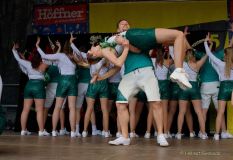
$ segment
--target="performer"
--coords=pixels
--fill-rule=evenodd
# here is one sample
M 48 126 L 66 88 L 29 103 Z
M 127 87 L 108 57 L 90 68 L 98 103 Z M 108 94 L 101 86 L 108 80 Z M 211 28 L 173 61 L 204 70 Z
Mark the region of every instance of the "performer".
M 29 79 L 24 90 L 24 105 L 23 110 L 21 116 L 21 134 L 22 136 L 31 134 L 26 128 L 27 121 L 28 115 L 30 111 L 30 107 L 32 106 L 34 100 L 37 116 L 37 121 L 39 128 L 38 136 L 47 136 L 50 134 L 44 130 L 43 111 L 44 109 L 45 93 L 44 74 L 43 74 L 48 66 L 47 64 L 43 63 L 41 58 L 39 54 L 35 53 L 32 57 L 32 58 L 31 62 L 21 59 L 17 51 L 18 47 L 19 47 L 18 44 L 14 44 L 12 50 L 14 56 L 23 72 L 28 75 Z
M 53 127 L 52 136 L 57 136 L 58 134 L 56 130 L 57 124 L 58 123 L 60 110 L 64 101 L 64 98 L 67 97 L 68 99 L 69 108 L 70 112 L 69 111 L 69 116 L 71 131 L 71 138 L 76 137 L 75 128 L 75 107 L 77 92 L 77 88 L 76 90 L 77 83 L 75 74 L 76 64 L 78 60 L 73 56 L 73 53 L 70 53 L 69 48 L 69 42 L 66 42 L 63 49 L 64 53 L 49 54 L 45 54 L 40 48 L 39 46 L 40 42 L 40 38 L 38 37 L 36 44 L 37 50 L 40 54 L 42 58 L 51 61 L 57 61 L 58 66 L 61 75 L 59 80 L 56 92 L 56 102 L 52 118 L 52 125 Z M 60 44 L 57 40 L 56 45 L 60 47 Z
M 208 34 L 205 39 L 204 45 L 205 47 L 206 53 L 209 57 L 211 63 L 214 68 L 218 74 L 219 75 L 220 83 L 220 87 L 218 97 L 218 109 L 216 121 L 216 132 L 214 136 L 214 140 L 219 140 L 219 135 L 225 109 L 227 103 L 231 98 L 233 87 L 233 70 L 231 69 L 233 66 L 233 57 L 232 38 L 229 47 L 225 48 L 224 51 L 224 61 L 221 60 L 216 57 L 215 56 L 211 51 L 208 45 L 208 42 L 211 42 L 210 37 L 210 35 Z

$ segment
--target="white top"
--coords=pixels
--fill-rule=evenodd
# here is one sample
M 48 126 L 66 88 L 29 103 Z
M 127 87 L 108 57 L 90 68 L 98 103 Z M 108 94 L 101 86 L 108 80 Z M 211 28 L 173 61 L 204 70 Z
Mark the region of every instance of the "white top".
M 19 65 L 21 70 L 26 74 L 28 75 L 29 79 L 39 79 L 44 80 L 44 75 L 41 71 L 40 73 L 39 71 L 32 68 L 31 62 L 21 59 L 18 54 L 17 50 L 13 49 L 12 50 L 13 54 Z
M 49 54 L 45 54 L 40 48 L 37 48 L 37 50 L 40 54 L 42 58 L 48 60 L 53 61 L 57 61 L 57 65 L 59 69 L 61 75 L 75 75 L 75 73 L 76 65 L 70 60 L 66 54 L 62 53 Z
M 121 81 L 122 75 L 121 77 L 121 73 L 119 70 L 117 73 L 112 76 L 108 78 L 108 81 L 111 83 L 119 83 Z M 109 69 L 113 68 L 114 66 L 114 64 L 110 63 Z
M 156 65 L 156 58 L 151 58 L 153 63 L 154 69 L 155 74 L 158 80 L 168 80 L 168 79 L 169 67 L 168 69 L 165 65 L 159 66 L 161 65 Z
M 103 57 L 98 63 L 94 64 L 93 63 L 90 67 L 90 75 L 93 77 L 95 73 L 96 75 L 97 71 L 99 76 L 103 76 L 108 70 L 108 68 L 103 66 L 105 62 L 105 60 Z
M 198 72 L 197 72 L 191 68 L 187 62 L 183 62 L 183 67 L 186 73 L 187 75 L 188 73 L 188 80 L 191 81 L 196 82 L 197 80 L 197 78 Z
M 124 47 L 121 45 L 117 44 L 115 47 L 115 49 L 118 55 L 122 54 Z M 109 38 L 107 40 L 108 43 L 116 43 L 115 39 L 116 37 L 116 35 L 115 35 L 113 36 L 112 36 Z M 126 33 L 126 31 L 124 32 L 119 33 L 119 35 L 123 36 L 124 37 Z
M 205 46 L 206 53 L 209 57 L 210 62 L 214 69 L 215 69 L 219 76 L 219 79 L 220 81 L 233 80 L 233 70 L 231 69 L 230 77 L 229 78 L 225 76 L 225 62 L 222 61 L 215 56 L 214 55 L 211 51 L 207 43 L 208 42 L 204 42 L 204 46 Z
M 191 81 L 196 82 L 197 80 L 197 78 L 198 72 L 197 72 L 191 68 L 187 62 L 183 62 L 183 67 L 186 73 L 187 75 L 188 73 L 188 80 Z M 171 56 L 174 61 L 174 47 L 173 46 L 169 46 L 169 53 Z

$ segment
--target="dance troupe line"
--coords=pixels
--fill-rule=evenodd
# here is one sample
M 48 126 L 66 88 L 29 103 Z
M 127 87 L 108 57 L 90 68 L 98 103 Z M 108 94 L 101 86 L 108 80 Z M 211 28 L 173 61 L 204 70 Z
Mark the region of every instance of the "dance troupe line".
M 198 118 L 199 129 L 198 137 L 203 140 L 208 139 L 205 129 L 205 124 L 207 112 L 212 98 L 217 111 L 216 126 L 216 130 L 214 136 L 214 140 L 219 140 L 220 138 L 233 138 L 233 137 L 227 130 L 224 113 L 227 101 L 232 100 L 233 78 L 233 55 L 232 40 L 229 44 L 229 47 L 225 48 L 224 54 L 216 52 L 216 45 L 210 40 L 210 33 L 196 44 L 191 46 L 186 39 L 188 32 L 186 27 L 184 32 L 173 29 L 153 28 L 144 29 L 140 28 L 131 28 L 127 20 L 120 20 L 117 24 L 117 34 L 103 40 L 91 36 L 91 47 L 87 53 L 83 52 L 75 46 L 76 37 L 71 33 L 70 38 L 63 46 L 59 41 L 53 42 L 49 39 L 50 53 L 46 53 L 40 46 L 42 40 L 39 36 L 35 42 L 36 50 L 30 58 L 26 59 L 18 50 L 20 47 L 18 43 L 13 44 L 12 52 L 19 65 L 20 69 L 27 75 L 29 79 L 24 90 L 24 99 L 23 110 L 21 116 L 21 135 L 23 136 L 32 134 L 27 129 L 27 121 L 31 106 L 35 103 L 36 118 L 39 129 L 38 136 L 60 136 L 69 133 L 71 138 L 80 137 L 84 138 L 88 136 L 88 128 L 90 120 L 92 125 L 92 136 L 101 135 L 106 138 L 112 137 L 109 128 L 109 114 L 115 102 L 117 110 L 117 128 L 116 139 L 107 142 L 112 145 L 130 145 L 131 138 L 138 137 L 135 131 L 143 105 L 146 104 L 148 109 L 147 128 L 144 138 L 150 138 L 152 125 L 155 131 L 154 136 L 157 136 L 157 142 L 159 146 L 169 146 L 167 139 L 172 137 L 170 131 L 173 119 L 178 105 L 179 109 L 177 124 L 177 132 L 174 138 L 182 140 L 182 127 L 185 119 L 187 123 L 191 138 L 196 136 L 193 127 L 193 120 L 190 108 L 190 101 Z M 94 110 L 95 102 L 99 97 L 102 113 L 103 131 L 98 130 L 96 126 L 96 120 Z M 55 105 L 52 116 L 52 132 L 51 134 L 46 131 L 44 126 L 47 119 L 49 109 L 52 105 L 55 98 Z M 83 105 L 84 99 L 86 99 L 87 107 L 84 118 L 84 127 L 82 132 L 80 132 L 80 110 Z M 69 114 L 70 133 L 65 129 L 64 118 L 64 109 L 66 101 L 68 102 Z M 194 49 L 195 45 L 204 45 L 206 53 L 200 53 Z M 57 125 L 60 119 L 60 132 L 57 131 Z M 201 85 L 198 81 L 199 75 L 201 80 Z M 48 77 L 45 84 L 46 74 Z

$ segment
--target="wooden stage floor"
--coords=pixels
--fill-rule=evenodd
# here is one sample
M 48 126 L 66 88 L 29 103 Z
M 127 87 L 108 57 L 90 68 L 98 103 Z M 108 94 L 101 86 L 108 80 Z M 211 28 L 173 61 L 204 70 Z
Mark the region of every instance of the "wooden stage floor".
M 207 140 L 201 140 L 197 138 L 191 139 L 185 138 L 180 141 L 173 139 L 169 139 L 170 146 L 165 148 L 159 147 L 154 138 L 149 139 L 139 138 L 133 139 L 130 146 L 112 146 L 107 144 L 109 139 L 98 137 L 76 138 L 72 139 L 68 136 L 62 137 L 38 137 L 37 135 L 23 136 L 13 133 L 5 133 L 0 136 L 0 160 L 73 160 L 71 159 L 78 160 L 161 160 L 197 160 L 233 160 L 233 139 L 221 140 L 218 142 L 212 140 L 212 137 Z

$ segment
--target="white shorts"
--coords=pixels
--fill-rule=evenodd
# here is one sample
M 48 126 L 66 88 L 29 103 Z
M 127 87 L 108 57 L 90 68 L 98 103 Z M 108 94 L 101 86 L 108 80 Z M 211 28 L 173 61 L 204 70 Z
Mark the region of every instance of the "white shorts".
M 45 106 L 44 104 L 45 108 L 50 108 L 51 107 L 56 96 L 57 83 L 49 83 L 46 87 L 46 93 Z
M 78 83 L 78 94 L 76 102 L 76 108 L 81 108 L 83 104 L 85 96 L 86 96 L 87 91 L 88 87 L 88 83 Z
M 210 105 L 211 100 L 211 98 L 214 104 L 216 110 L 218 107 L 218 94 L 219 90 L 220 82 L 216 81 L 217 82 L 205 82 L 201 84 L 201 88 L 200 90 L 202 98 L 202 108 L 204 109 L 208 109 Z
M 126 100 L 127 101 L 117 100 L 118 103 L 128 103 L 128 101 L 131 97 L 136 95 L 140 90 L 144 91 L 147 97 L 147 101 L 160 101 L 160 95 L 158 83 L 157 78 L 156 78 L 152 67 L 143 67 L 145 68 L 140 68 L 133 71 L 123 76 L 118 88 L 118 89 L 124 97 Z
M 0 75 L 0 104 L 1 102 L 2 90 L 3 86 L 2 79 Z

